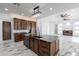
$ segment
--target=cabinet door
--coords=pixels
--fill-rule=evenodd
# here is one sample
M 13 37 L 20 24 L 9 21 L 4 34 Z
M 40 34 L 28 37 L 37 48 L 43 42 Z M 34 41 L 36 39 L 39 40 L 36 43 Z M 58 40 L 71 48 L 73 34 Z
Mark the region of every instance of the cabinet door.
M 21 27 L 21 19 L 14 18 L 14 29 L 19 29 L 20 31 Z
M 27 29 L 27 21 L 25 21 L 25 29 Z
M 38 40 L 36 39 L 34 39 L 34 51 L 37 55 L 38 53 Z
M 18 29 L 18 21 L 15 17 L 14 20 L 14 29 Z
M 36 22 L 32 21 L 31 24 L 32 34 L 36 34 Z
M 21 20 L 21 29 L 24 29 L 24 20 Z
M 20 31 L 21 27 L 21 20 L 19 18 L 17 23 L 18 25 L 17 26 Z
M 30 39 L 30 49 L 33 50 L 34 50 L 34 41 L 31 37 Z
M 32 22 L 28 21 L 27 22 L 27 29 L 30 30 L 31 26 L 30 22 L 31 23 Z
M 50 54 L 50 44 L 51 43 L 47 42 L 40 40 L 39 43 L 39 55 L 42 56 L 49 56 Z
M 56 40 L 56 52 L 58 52 L 59 48 L 59 40 Z
M 55 41 L 51 43 L 50 51 L 50 55 L 56 55 L 56 41 Z

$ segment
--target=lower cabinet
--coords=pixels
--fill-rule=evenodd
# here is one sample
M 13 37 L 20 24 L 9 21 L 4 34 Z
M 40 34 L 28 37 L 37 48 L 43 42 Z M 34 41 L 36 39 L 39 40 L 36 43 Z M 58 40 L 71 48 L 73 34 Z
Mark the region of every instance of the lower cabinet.
M 59 40 L 56 40 L 56 54 L 59 50 Z
M 34 48 L 34 39 L 33 38 L 29 38 L 30 40 L 30 48 L 33 52 Z
M 15 41 L 14 39 L 15 42 L 23 41 L 25 38 L 24 33 L 14 33 L 14 37 Z
M 55 56 L 56 54 L 56 43 L 57 45 L 56 41 L 53 41 L 50 46 L 50 55 L 53 56 L 51 55 Z
M 57 55 L 59 48 L 59 40 L 56 40 L 52 42 L 49 42 L 38 39 L 34 38 L 30 38 L 30 49 L 36 53 L 37 55 L 42 56 L 53 56 Z
M 34 51 L 37 55 L 38 53 L 38 52 L 39 48 L 38 50 L 39 44 L 38 46 L 39 41 L 36 39 L 34 39 Z
M 49 56 L 50 54 L 50 43 L 40 40 L 39 41 L 39 55 L 42 56 Z

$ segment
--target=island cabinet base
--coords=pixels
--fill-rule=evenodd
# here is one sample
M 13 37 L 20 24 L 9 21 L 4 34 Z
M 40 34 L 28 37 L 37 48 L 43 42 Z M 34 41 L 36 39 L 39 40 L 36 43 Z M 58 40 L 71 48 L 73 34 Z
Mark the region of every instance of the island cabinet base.
M 51 42 L 50 42 L 43 40 L 39 39 L 41 38 L 31 37 L 30 36 L 29 42 L 30 40 L 30 45 L 29 43 L 30 47 L 28 47 L 38 55 L 41 56 L 56 56 L 59 50 L 59 40 L 57 39 Z M 43 39 L 43 38 L 42 37 L 42 39 Z
M 59 45 L 58 42 L 55 42 L 59 40 L 54 41 L 50 43 L 50 42 L 46 42 L 46 41 L 39 40 L 39 54 L 40 56 L 54 56 L 57 55 L 59 49 Z M 58 46 L 56 47 L 56 45 Z M 58 45 L 57 44 L 58 44 Z
M 50 43 L 40 40 L 39 41 L 39 55 L 42 56 L 49 56 L 50 54 Z

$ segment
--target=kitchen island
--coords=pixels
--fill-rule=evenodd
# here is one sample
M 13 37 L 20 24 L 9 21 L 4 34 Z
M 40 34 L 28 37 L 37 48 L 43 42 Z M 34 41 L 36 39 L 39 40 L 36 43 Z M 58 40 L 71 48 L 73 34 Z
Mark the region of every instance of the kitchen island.
M 36 36 L 30 35 L 32 36 L 28 36 L 29 39 L 26 39 L 25 38 L 24 43 L 27 43 L 27 40 L 28 40 L 29 43 L 28 44 L 29 47 L 28 48 L 35 52 L 37 55 L 42 56 L 53 56 L 57 55 L 57 54 L 59 50 L 59 40 L 57 36 L 46 35 L 42 35 L 42 37 Z M 25 45 L 26 47 L 28 46 L 26 45 Z M 27 38 L 27 37 L 26 36 L 26 38 Z

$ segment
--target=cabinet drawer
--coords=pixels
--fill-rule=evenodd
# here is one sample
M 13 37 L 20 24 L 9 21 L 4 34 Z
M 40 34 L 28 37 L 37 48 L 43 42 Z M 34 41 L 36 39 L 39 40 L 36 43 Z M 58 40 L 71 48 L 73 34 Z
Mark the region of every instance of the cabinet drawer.
M 43 51 L 47 53 L 50 53 L 50 48 L 45 47 L 41 46 L 39 46 L 39 48 L 42 52 Z
M 44 48 L 48 48 L 49 50 L 50 46 L 50 43 L 49 42 L 41 41 L 40 39 L 39 43 L 39 47 L 40 46 Z
M 42 56 L 49 56 L 51 54 L 43 50 L 39 50 L 39 55 Z

